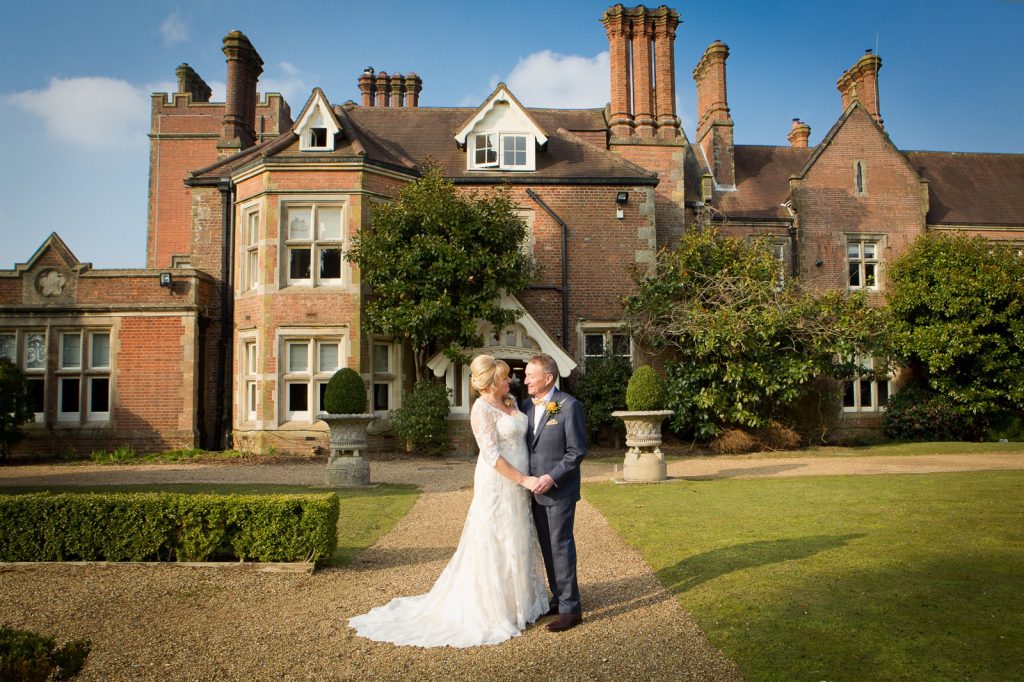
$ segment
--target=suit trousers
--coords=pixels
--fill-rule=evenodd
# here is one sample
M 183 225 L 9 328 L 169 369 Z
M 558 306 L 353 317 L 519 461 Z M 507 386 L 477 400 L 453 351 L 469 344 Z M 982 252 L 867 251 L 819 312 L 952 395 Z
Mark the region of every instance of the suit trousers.
M 551 591 L 558 603 L 559 613 L 581 613 L 579 589 L 577 579 L 577 557 L 573 531 L 576 504 L 575 500 L 549 506 L 541 505 L 534 500 L 532 504 L 532 509 L 548 580 Z

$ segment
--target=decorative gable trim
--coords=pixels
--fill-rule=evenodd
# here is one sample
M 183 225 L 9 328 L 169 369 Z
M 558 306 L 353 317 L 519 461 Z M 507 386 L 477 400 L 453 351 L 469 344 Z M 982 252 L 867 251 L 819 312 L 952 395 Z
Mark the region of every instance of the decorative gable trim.
M 61 262 L 69 271 L 77 273 L 85 272 L 91 269 L 91 263 L 81 263 L 55 231 L 44 241 L 27 262 L 15 264 L 15 271 L 20 273 L 32 270 L 39 260 L 49 251 L 53 251 Z
M 465 148 L 469 133 L 500 103 L 507 103 L 515 113 L 525 121 L 529 130 L 533 135 L 538 145 L 542 147 L 547 144 L 548 138 L 546 133 L 533 117 L 511 92 L 505 83 L 501 82 L 478 109 L 471 115 L 455 134 L 455 139 L 460 148 Z
M 300 138 L 300 151 L 335 151 L 335 137 L 342 131 L 342 127 L 322 90 L 318 86 L 313 91 L 302 112 L 293 127 L 293 131 Z

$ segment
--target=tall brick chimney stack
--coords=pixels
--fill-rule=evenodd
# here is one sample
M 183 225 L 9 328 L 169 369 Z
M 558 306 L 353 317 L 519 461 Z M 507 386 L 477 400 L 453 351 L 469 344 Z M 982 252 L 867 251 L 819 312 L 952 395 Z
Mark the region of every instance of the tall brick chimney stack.
M 809 125 L 803 122 L 798 118 L 793 118 L 791 129 L 787 135 L 787 138 L 793 148 L 807 148 L 811 129 Z
M 381 71 L 376 74 L 376 99 L 375 106 L 380 107 L 390 107 L 390 79 L 388 73 Z
M 365 107 L 371 107 L 375 105 L 375 70 L 371 67 L 367 67 L 358 79 L 358 86 L 361 93 L 361 104 Z
M 735 186 L 735 176 L 733 138 L 733 123 L 727 101 L 726 64 L 729 54 L 728 45 L 716 39 L 706 50 L 692 74 L 697 86 L 697 121 L 696 139 L 703 149 L 707 160 L 711 165 L 716 183 L 723 186 Z
M 242 32 L 235 30 L 223 38 L 223 52 L 226 56 L 227 66 L 226 102 L 218 151 L 224 155 L 245 149 L 255 144 L 255 116 L 257 101 L 257 83 L 263 69 L 263 61 L 248 39 Z
M 362 97 L 362 106 L 369 107 L 389 107 L 393 108 L 410 107 L 418 107 L 420 93 L 422 89 L 422 79 L 414 72 L 404 75 L 396 72 L 389 76 L 386 72 L 375 73 L 373 67 L 367 67 L 358 79 L 358 84 Z
M 180 94 L 190 94 L 193 102 L 209 102 L 212 92 L 210 87 L 188 63 L 182 63 L 176 70 L 176 76 L 178 80 L 178 88 L 177 92 Z
M 410 107 L 418 107 L 419 95 L 422 90 L 422 80 L 416 73 L 411 72 L 406 75 L 404 80 L 405 96 L 405 106 Z
M 609 42 L 611 107 L 609 124 L 612 138 L 623 140 L 633 137 L 641 139 L 673 139 L 679 136 L 679 122 L 675 114 L 674 47 L 675 32 L 679 22 L 678 13 L 663 5 L 654 10 L 641 6 L 630 8 L 617 4 L 607 10 L 602 17 Z
M 837 87 L 842 97 L 842 104 L 844 111 L 855 100 L 859 101 L 873 117 L 880 127 L 884 127 L 880 113 L 878 83 L 878 73 L 882 65 L 882 60 L 870 49 L 866 49 L 864 55 L 837 80 Z

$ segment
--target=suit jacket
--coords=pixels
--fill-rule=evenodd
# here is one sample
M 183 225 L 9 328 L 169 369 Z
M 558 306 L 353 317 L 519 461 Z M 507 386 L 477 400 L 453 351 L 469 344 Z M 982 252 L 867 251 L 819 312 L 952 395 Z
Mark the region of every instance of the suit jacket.
M 527 415 L 528 423 L 526 436 L 530 457 L 529 473 L 534 476 L 550 475 L 556 484 L 547 493 L 534 495 L 535 500 L 541 505 L 548 506 L 573 502 L 580 499 L 580 465 L 587 452 L 587 431 L 582 404 L 570 395 L 556 389 L 551 399 L 560 406 L 556 413 L 543 418 L 538 429 L 534 428 L 535 416 L 535 407 L 530 399 L 523 401 L 519 408 Z M 537 409 L 544 409 L 541 405 Z

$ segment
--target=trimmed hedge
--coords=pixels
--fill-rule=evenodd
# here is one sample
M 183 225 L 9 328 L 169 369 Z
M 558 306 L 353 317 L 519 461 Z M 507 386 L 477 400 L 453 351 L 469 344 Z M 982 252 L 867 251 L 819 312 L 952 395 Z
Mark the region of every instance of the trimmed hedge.
M 0 496 L 0 561 L 181 561 L 244 560 L 288 562 L 329 559 L 336 548 L 339 504 L 336 494 L 284 495 L 231 495 L 156 493 L 41 493 Z
M 45 682 L 49 680 L 69 680 L 81 670 L 92 646 L 89 640 L 73 640 L 58 648 L 54 639 L 31 631 L 1 627 L 0 632 L 0 680 L 18 680 L 22 682 Z

